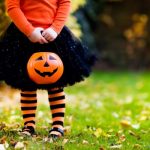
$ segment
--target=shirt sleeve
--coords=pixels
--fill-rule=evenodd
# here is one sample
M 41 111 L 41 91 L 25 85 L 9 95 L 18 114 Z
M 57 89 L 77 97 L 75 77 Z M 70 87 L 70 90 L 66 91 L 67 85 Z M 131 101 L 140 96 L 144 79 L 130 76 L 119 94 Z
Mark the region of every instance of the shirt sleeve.
M 34 28 L 32 25 L 33 24 L 30 24 L 23 13 L 20 8 L 20 0 L 6 0 L 5 3 L 6 6 L 6 10 L 8 14 L 11 19 L 21 32 L 22 32 L 27 36 L 28 36 L 33 32 Z
M 59 34 L 63 27 L 65 23 L 66 22 L 70 12 L 71 1 L 69 0 L 58 0 L 58 7 L 56 15 L 54 20 L 51 26 L 55 31 Z

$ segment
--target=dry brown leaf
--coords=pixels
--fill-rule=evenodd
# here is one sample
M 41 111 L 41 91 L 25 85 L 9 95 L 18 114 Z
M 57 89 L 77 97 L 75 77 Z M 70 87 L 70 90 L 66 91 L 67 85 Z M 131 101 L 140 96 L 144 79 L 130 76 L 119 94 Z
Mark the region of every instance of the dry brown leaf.
M 0 139 L 0 143 L 3 144 L 5 143 L 7 137 L 5 136 L 4 136 Z
M 102 147 L 101 146 L 99 150 L 106 150 Z
M 71 132 L 71 126 L 65 126 L 64 131 L 66 134 Z
M 0 130 L 4 129 L 6 126 L 4 123 L 0 123 Z
M 10 143 L 14 148 L 17 143 L 17 142 L 12 139 L 11 141 L 10 139 Z
M 125 135 L 121 135 L 119 138 L 120 141 L 123 142 L 127 139 L 126 138 Z
M 119 130 L 116 134 L 116 135 L 118 138 L 123 134 L 123 130 Z

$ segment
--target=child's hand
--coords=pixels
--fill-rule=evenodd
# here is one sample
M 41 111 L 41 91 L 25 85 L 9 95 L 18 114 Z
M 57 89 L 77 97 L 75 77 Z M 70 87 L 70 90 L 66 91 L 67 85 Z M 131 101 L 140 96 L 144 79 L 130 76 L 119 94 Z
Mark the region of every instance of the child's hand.
M 42 32 L 42 36 L 48 41 L 52 41 L 55 40 L 58 35 L 52 28 L 48 28 L 46 29 Z
M 36 43 L 37 42 L 41 44 L 48 43 L 48 41 L 43 37 L 41 33 L 44 29 L 39 27 L 38 27 L 36 28 L 35 28 L 33 32 L 32 32 L 30 36 L 28 36 L 28 38 L 31 42 Z

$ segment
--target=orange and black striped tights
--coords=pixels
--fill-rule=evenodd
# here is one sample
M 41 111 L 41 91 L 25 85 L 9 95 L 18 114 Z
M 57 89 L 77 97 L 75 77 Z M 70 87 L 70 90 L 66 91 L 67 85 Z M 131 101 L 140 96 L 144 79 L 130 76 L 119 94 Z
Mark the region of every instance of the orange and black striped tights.
M 62 88 L 58 89 L 57 87 L 57 89 L 53 89 L 47 90 L 48 92 L 49 105 L 51 110 L 52 118 L 52 128 L 59 128 L 63 130 L 64 117 L 65 111 L 65 96 L 64 92 Z M 21 109 L 23 117 L 24 122 L 24 126 L 28 127 L 32 127 L 35 128 L 35 120 L 37 104 L 37 99 L 36 90 L 32 91 L 27 91 L 21 90 Z M 58 135 L 57 131 L 53 131 L 52 135 L 53 134 L 54 134 Z

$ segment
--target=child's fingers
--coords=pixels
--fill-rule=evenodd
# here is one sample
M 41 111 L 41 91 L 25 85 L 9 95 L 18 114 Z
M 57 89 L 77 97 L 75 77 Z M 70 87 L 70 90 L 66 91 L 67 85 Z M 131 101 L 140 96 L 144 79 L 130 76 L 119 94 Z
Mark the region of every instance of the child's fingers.
M 45 32 L 43 34 L 42 32 L 42 36 L 48 41 L 51 41 L 52 37 L 47 33 Z
M 55 38 L 51 37 L 46 40 L 50 41 L 54 41 Z
M 43 37 L 48 33 L 44 31 L 43 30 L 42 35 Z
M 43 37 L 46 39 L 48 39 L 50 36 L 47 34 L 46 33 Z
M 50 34 L 45 34 L 44 38 L 48 41 L 53 41 L 54 39 L 54 37 L 49 35 Z
M 48 41 L 43 37 L 41 37 L 40 42 L 40 44 L 48 43 Z

